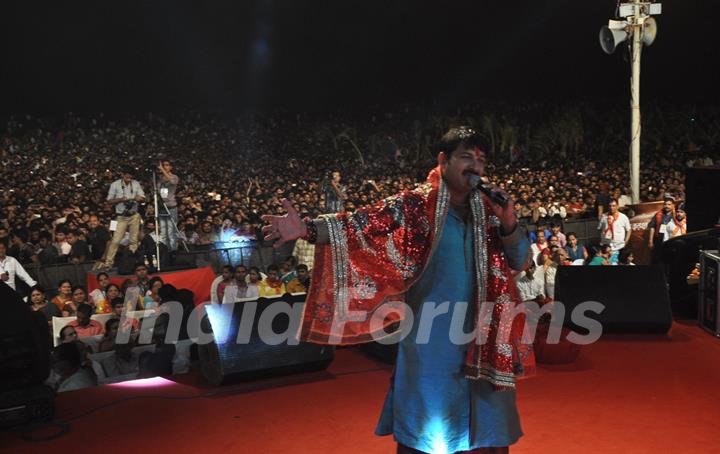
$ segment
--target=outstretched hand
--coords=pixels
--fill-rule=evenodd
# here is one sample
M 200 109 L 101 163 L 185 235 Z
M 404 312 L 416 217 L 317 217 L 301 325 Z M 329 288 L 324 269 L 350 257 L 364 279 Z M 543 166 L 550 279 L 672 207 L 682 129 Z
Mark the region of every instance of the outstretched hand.
M 287 242 L 303 237 L 307 230 L 306 224 L 300 217 L 288 199 L 282 199 L 281 203 L 287 214 L 282 216 L 272 215 L 264 215 L 260 218 L 268 224 L 262 227 L 262 232 L 266 241 L 275 241 L 274 246 L 276 249 Z

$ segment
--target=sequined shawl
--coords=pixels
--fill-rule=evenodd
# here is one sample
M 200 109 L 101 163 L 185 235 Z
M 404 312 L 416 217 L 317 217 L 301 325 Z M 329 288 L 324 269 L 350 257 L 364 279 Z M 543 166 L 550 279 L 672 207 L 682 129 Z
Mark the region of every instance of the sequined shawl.
M 425 183 L 414 189 L 388 198 L 370 208 L 360 209 L 353 213 L 343 213 L 324 216 L 330 239 L 329 244 L 317 244 L 311 283 L 300 329 L 300 339 L 317 343 L 343 345 L 369 342 L 393 334 L 403 317 L 404 294 L 420 277 L 439 240 L 449 207 L 449 193 L 438 166 L 431 171 Z M 476 287 L 475 292 L 476 318 L 474 323 L 476 340 L 468 347 L 464 370 L 467 379 L 486 379 L 501 390 L 514 388 L 516 377 L 528 373 L 533 364 L 532 345 L 520 343 L 524 322 L 524 314 L 513 317 L 516 304 L 521 301 L 505 257 L 499 233 L 499 220 L 492 215 L 487 200 L 477 191 L 473 191 L 470 201 L 471 216 L 473 224 Z

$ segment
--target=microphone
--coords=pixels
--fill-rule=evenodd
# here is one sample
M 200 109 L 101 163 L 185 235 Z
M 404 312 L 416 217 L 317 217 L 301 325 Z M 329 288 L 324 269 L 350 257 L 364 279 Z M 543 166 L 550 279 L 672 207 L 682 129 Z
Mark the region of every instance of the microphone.
M 481 176 L 474 174 L 468 174 L 468 180 L 471 185 L 475 187 L 484 194 L 489 197 L 492 202 L 503 207 L 506 207 L 509 201 L 509 197 L 506 195 L 496 190 L 494 190 L 490 184 L 485 184 Z

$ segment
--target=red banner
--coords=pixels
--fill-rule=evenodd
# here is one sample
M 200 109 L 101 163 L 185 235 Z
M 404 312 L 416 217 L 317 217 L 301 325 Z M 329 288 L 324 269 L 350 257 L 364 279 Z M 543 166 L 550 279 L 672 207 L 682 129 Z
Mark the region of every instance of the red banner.
M 197 305 L 210 301 L 210 291 L 211 285 L 216 276 L 211 267 L 206 267 L 186 270 L 156 273 L 148 277 L 158 276 L 167 284 L 171 284 L 178 289 L 186 289 L 191 290 L 194 294 L 194 303 Z M 91 292 L 98 287 L 96 276 L 95 274 L 87 273 L 86 278 L 87 292 Z M 111 276 L 109 281 L 121 287 L 128 278 L 127 276 Z

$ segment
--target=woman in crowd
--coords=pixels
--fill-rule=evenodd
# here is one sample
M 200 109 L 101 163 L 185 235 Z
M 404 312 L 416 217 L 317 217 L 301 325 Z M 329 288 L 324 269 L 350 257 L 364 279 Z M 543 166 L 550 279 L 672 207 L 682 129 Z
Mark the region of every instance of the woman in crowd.
M 52 317 L 62 317 L 62 313 L 55 305 L 48 302 L 43 287 L 36 285 L 31 288 L 30 296 L 32 311 L 40 311 L 46 317 L 49 327 L 52 327 Z
M 567 244 L 565 248 L 568 258 L 571 262 L 575 262 L 577 260 L 586 260 L 588 256 L 587 250 L 584 245 L 579 244 L 577 236 L 574 232 L 568 232 L 566 236 L 567 238 Z
M 610 265 L 609 261 L 611 253 L 611 247 L 608 245 L 593 246 L 587 260 L 587 265 L 593 266 L 604 265 Z
M 72 301 L 72 284 L 70 280 L 64 279 L 59 282 L 58 287 L 58 294 L 53 298 L 51 302 L 61 311 L 63 311 L 66 304 Z
M 152 278 L 148 281 L 148 290 L 144 298 L 143 304 L 145 309 L 155 309 L 161 304 L 161 299 L 158 293 L 160 289 L 164 284 L 161 278 L 156 276 Z
M 98 284 L 98 288 L 89 293 L 89 302 L 95 306 L 96 314 L 110 313 L 109 301 L 106 294 L 106 289 L 110 282 L 109 275 L 103 271 L 96 276 Z
M 248 298 L 255 298 L 259 297 L 260 272 L 258 267 L 250 267 L 248 274 L 248 280 L 246 296 Z
M 87 304 L 87 297 L 85 290 L 80 286 L 74 286 L 72 289 L 72 299 L 68 302 L 67 302 L 63 308 L 63 316 L 67 317 L 71 317 L 76 316 L 77 312 L 77 308 L 82 304 Z

